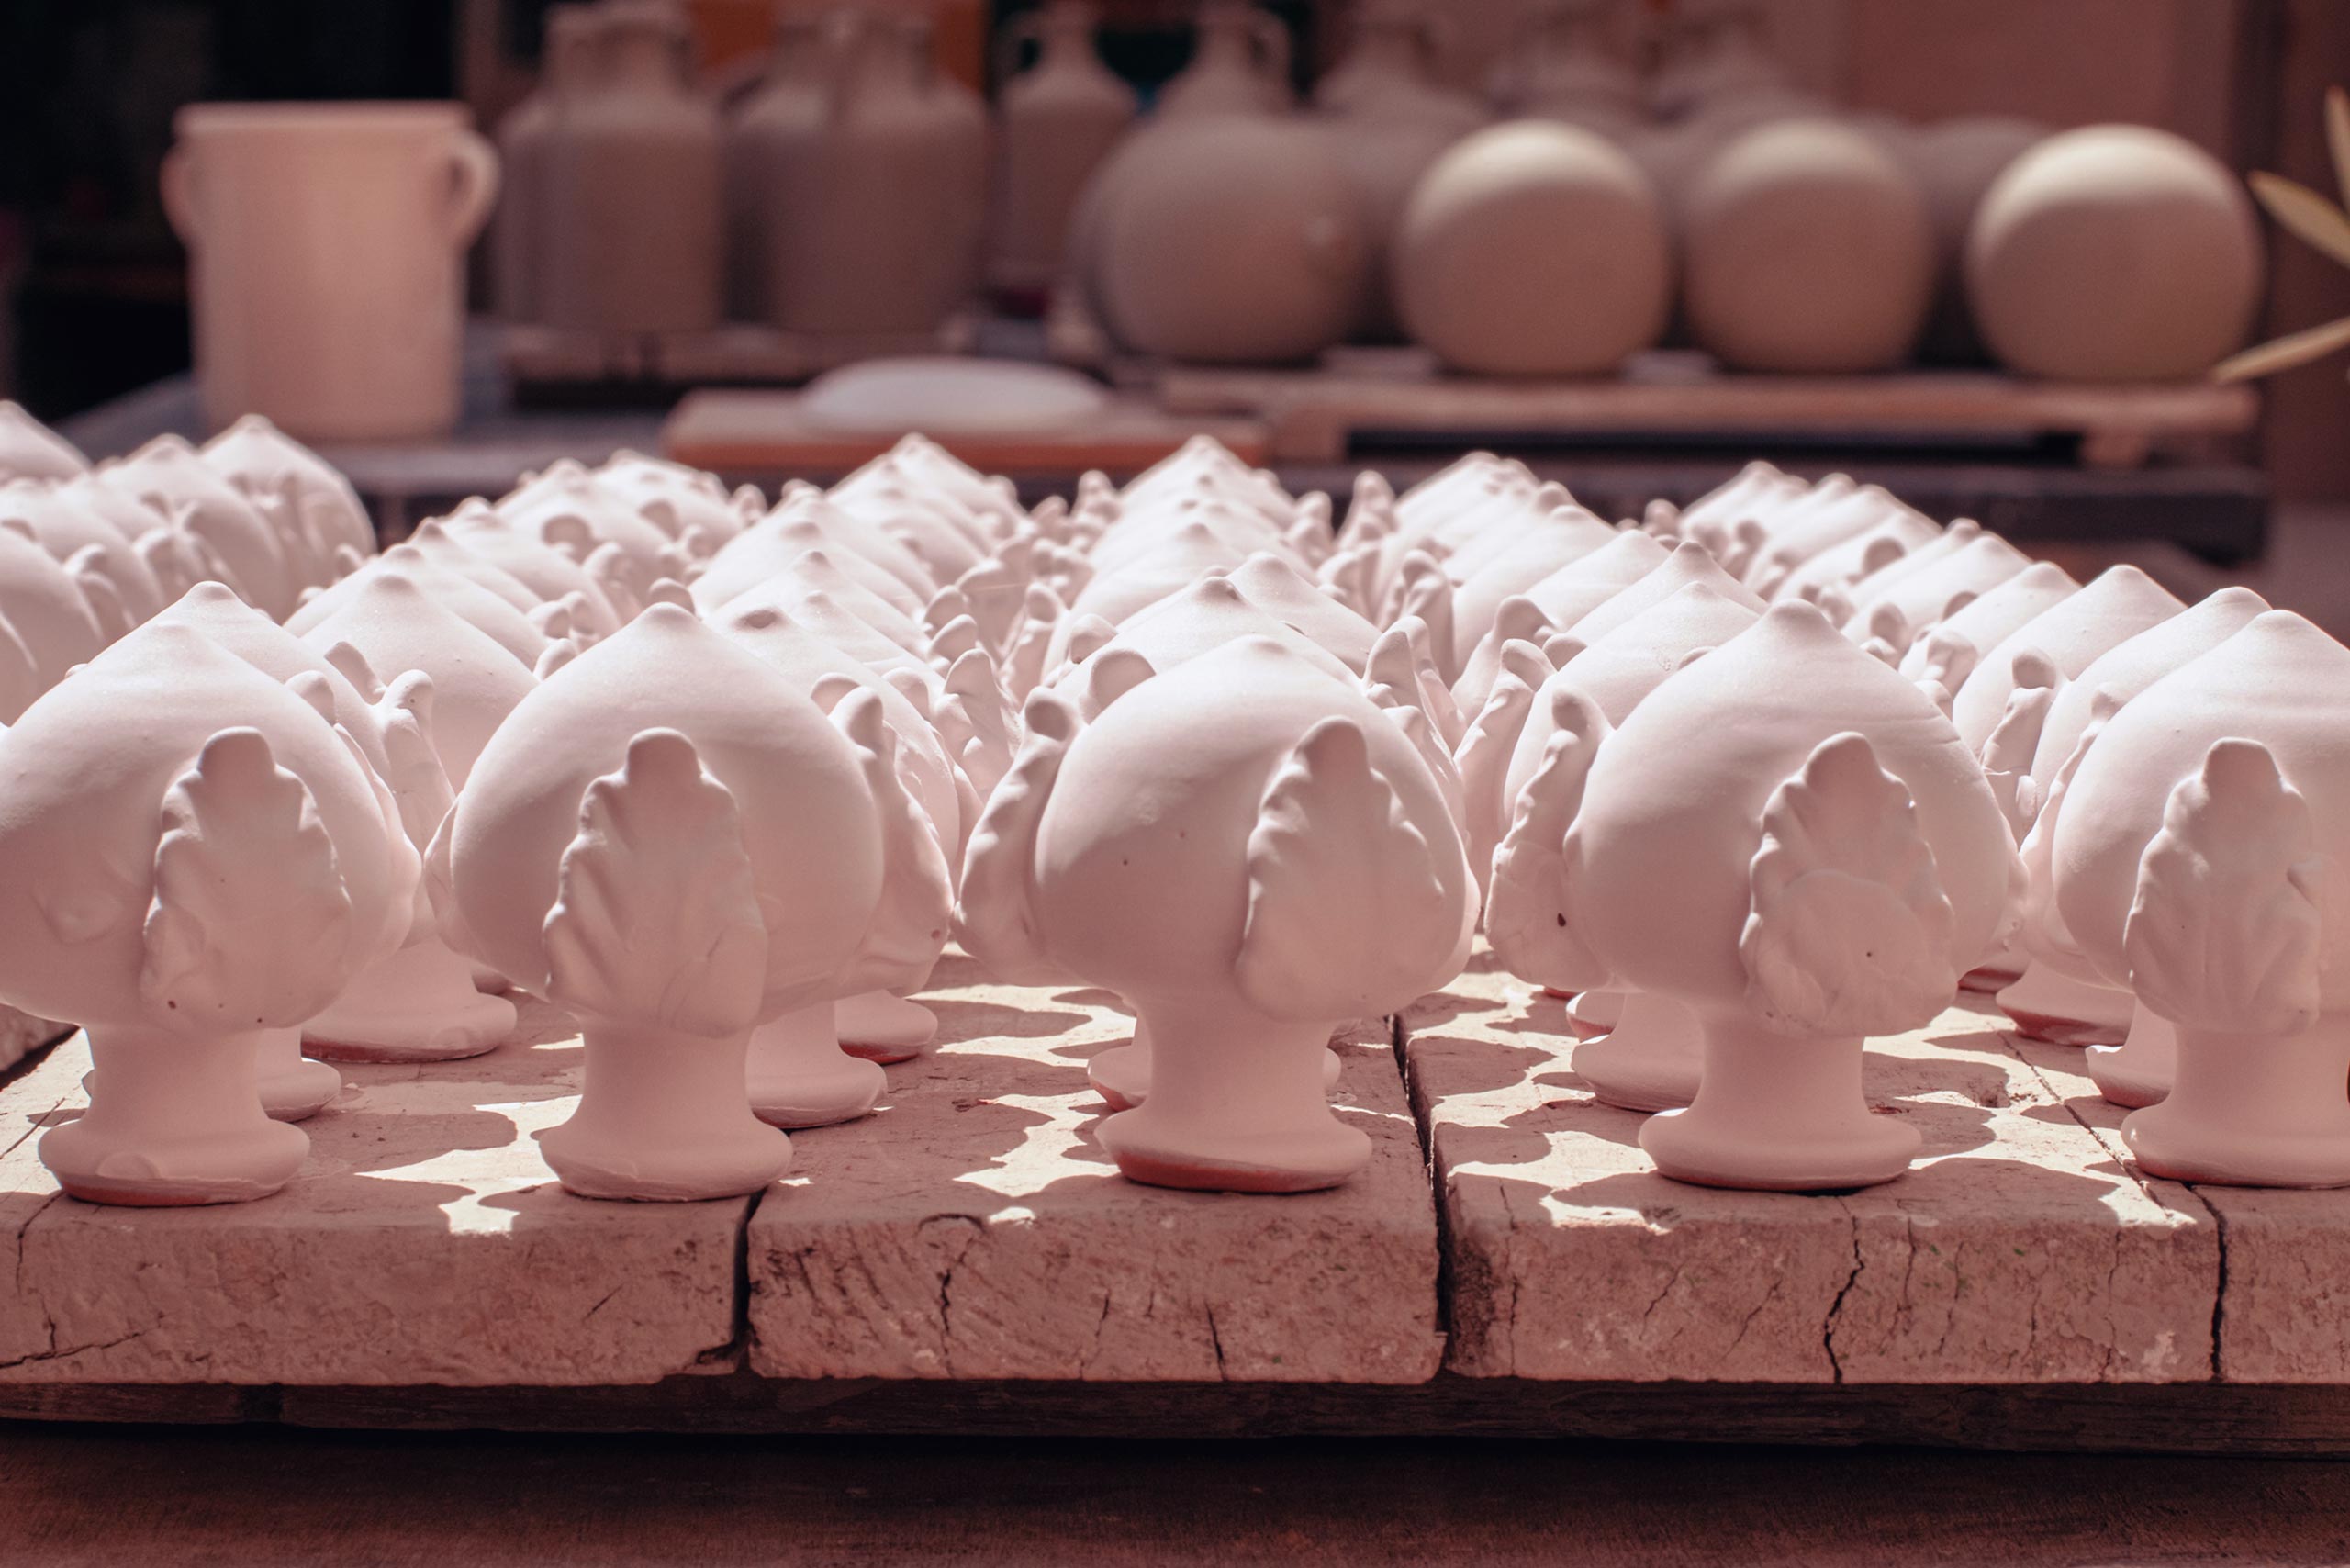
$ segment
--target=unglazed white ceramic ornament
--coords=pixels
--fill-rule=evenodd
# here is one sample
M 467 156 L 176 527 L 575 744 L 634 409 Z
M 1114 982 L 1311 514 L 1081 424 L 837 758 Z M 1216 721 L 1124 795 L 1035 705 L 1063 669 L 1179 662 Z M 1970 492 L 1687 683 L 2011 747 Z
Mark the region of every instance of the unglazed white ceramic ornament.
M 2017 655 L 2029 650 L 2049 659 L 2060 678 L 2069 680 L 2108 650 L 2177 613 L 2186 607 L 2137 567 L 2125 565 L 2109 568 L 2082 588 L 2059 599 L 1986 651 L 1956 695 L 1951 713 L 1963 739 L 1980 756 L 2004 713 L 2015 683 Z
M 1631 353 L 1652 344 L 1663 331 L 1671 303 L 1673 257 L 1662 207 L 1640 168 L 1595 132 L 1554 122 L 1526 120 L 1494 127 L 1461 140 L 1432 165 L 1414 190 L 1395 229 L 1391 263 L 1397 309 L 1408 332 L 1452 369 L 1485 375 L 1574 375 L 1610 373 Z
M 534 667 L 551 642 L 519 608 L 497 592 L 438 561 L 420 547 L 405 543 L 392 547 L 362 569 L 307 599 L 285 622 L 287 631 L 304 636 L 357 599 L 376 577 L 389 575 L 408 577 L 438 605 L 475 626 L 519 660 Z
M 1854 586 L 1848 609 L 1833 595 L 1822 609 L 1834 619 L 1842 609 L 1841 623 L 1846 634 L 1858 642 L 1875 638 L 1901 655 L 1926 631 L 1984 593 L 2030 567 L 2031 559 L 2003 539 L 1975 529 L 1953 540 L 1961 532 L 1955 524 L 1943 536 L 1949 547 L 1927 546 Z
M 2026 829 L 2026 863 L 2038 884 L 2046 881 L 2040 846 L 2031 837 L 2059 772 L 2091 724 L 2177 668 L 2218 645 L 2269 606 L 2247 588 L 2229 587 L 2109 649 L 2074 678 L 2016 693 L 2001 727 L 2032 748 L 2028 763 L 2013 778 L 1992 767 L 1993 789 L 2012 790 L 2011 818 Z M 2172 1041 L 2168 1025 L 2084 966 L 2067 969 L 2038 952 L 2028 916 L 2044 904 L 2050 890 L 2037 885 L 2028 893 L 2024 948 L 2034 955 L 2020 979 L 1999 993 L 1999 1003 L 2022 1032 L 2034 1037 L 2092 1047 L 2088 1069 L 2108 1097 L 2132 1107 L 2157 1102 L 2170 1082 Z M 2000 735 L 1990 749 L 2006 749 Z
M 880 951 L 873 938 L 907 897 L 944 899 L 942 889 L 884 884 L 886 801 L 906 813 L 879 706 L 862 691 L 845 698 L 837 727 L 778 670 L 676 606 L 659 604 L 539 684 L 494 736 L 432 846 L 432 873 L 449 935 L 469 953 L 582 1018 L 588 1060 L 585 1092 L 572 1119 L 540 1136 L 543 1153 L 567 1189 L 590 1196 L 688 1201 L 757 1191 L 787 1165 L 789 1141 L 753 1114 L 746 1078 L 748 1037 L 756 1025 L 868 986 L 905 955 Z
M 60 565 L 26 532 L 0 525 L 0 722 L 12 722 L 35 698 L 64 679 L 70 670 L 92 658 L 122 627 L 118 603 L 107 622 L 102 622 L 93 603 L 88 578 Z
M 2041 613 L 2079 591 L 2080 584 L 2053 562 L 2038 562 L 1983 592 L 1947 615 L 1923 627 L 1903 654 L 1898 668 L 1912 679 L 1926 678 L 1930 671 L 1937 679 L 1963 684 L 1986 655 Z M 1959 684 L 1950 684 L 1949 692 L 1954 698 Z
M 821 708 L 834 710 L 851 691 L 865 690 L 878 704 L 897 767 L 912 798 L 918 823 L 892 820 L 884 824 L 888 880 L 933 878 L 941 889 L 980 802 L 959 776 L 929 721 L 900 689 L 769 606 L 714 616 L 716 629 L 760 655 Z M 878 987 L 834 1002 L 812 1003 L 760 1026 L 752 1036 L 749 1070 L 754 1110 L 764 1119 L 787 1128 L 827 1125 L 867 1114 L 885 1085 L 874 1062 L 912 1057 L 935 1035 L 935 1015 Z M 929 978 L 926 960 L 887 978 L 883 983 L 902 991 L 917 989 Z M 889 941 L 918 953 L 922 945 L 893 935 Z M 842 1058 L 849 1036 L 867 1048 Z M 915 911 L 935 927 L 935 910 Z
M 1452 689 L 1456 706 L 1465 714 L 1472 714 L 1483 707 L 1498 672 L 1501 645 L 1512 637 L 1538 643 L 1555 633 L 1570 630 L 1584 616 L 1666 561 L 1670 547 L 1638 531 L 1621 531 L 1606 544 L 1560 567 L 1518 595 L 1496 607 L 1492 629 L 1479 638 Z
M 318 535 L 330 556 L 346 546 L 357 558 L 374 555 L 379 548 L 374 524 L 355 489 L 342 474 L 258 414 L 240 418 L 202 447 L 203 460 L 250 496 L 284 493 L 307 525 Z
M 2072 380 L 2167 379 L 2199 375 L 2243 343 L 2257 307 L 2264 273 L 2264 249 L 2253 208 L 2234 174 L 2207 153 L 2172 132 L 2135 125 L 2100 125 L 2051 135 L 2008 164 L 1982 198 L 1968 238 L 1964 264 L 1968 301 L 1978 330 L 2003 364 L 2028 374 Z
M 1480 887 L 1489 885 L 1494 854 L 1521 799 L 1539 771 L 1561 719 L 1595 711 L 1610 727 L 1619 724 L 1676 669 L 1749 628 L 1762 613 L 1762 605 L 1719 576 L 1661 569 L 1646 580 L 1682 578 L 1684 584 L 1606 631 L 1530 690 L 1525 677 L 1541 670 L 1517 650 L 1517 669 L 1505 671 L 1459 756 L 1472 857 L 1480 865 Z M 1613 1017 L 1585 1007 L 1583 1019 L 1604 1025 L 1606 1033 L 1577 1049 L 1572 1065 L 1601 1100 L 1624 1108 L 1652 1111 L 1687 1104 L 1699 1079 L 1701 1043 L 1695 1015 L 1674 999 L 1634 991 Z M 1688 559 L 1696 547 L 1682 546 L 1674 564 Z
M 2143 1170 L 2171 1179 L 2239 1185 L 2319 1187 L 2350 1184 L 2350 1036 L 2337 980 L 2345 954 L 2335 909 L 2350 840 L 2350 756 L 2338 694 L 2350 673 L 2350 652 L 2299 616 L 2272 610 L 2135 696 L 2078 745 L 2052 791 L 2053 833 L 2043 846 L 2063 939 L 2177 1030 L 2175 1082 L 2167 1098 L 2124 1119 L 2122 1137 Z
M 296 608 L 302 585 L 288 570 L 285 545 L 271 524 L 242 490 L 181 437 L 162 435 L 102 471 L 108 482 L 178 520 L 181 527 L 203 541 L 230 575 L 229 585 L 257 608 L 281 622 Z
M 697 605 L 714 610 L 755 587 L 811 550 L 822 550 L 859 585 L 881 598 L 902 615 L 919 619 L 929 598 L 942 586 L 930 577 L 914 556 L 878 532 L 865 528 L 818 492 L 791 498 L 729 543 L 710 559 L 690 588 Z
M 1790 578 L 1818 555 L 1870 532 L 1888 520 L 1904 516 L 1916 524 L 1930 522 L 1877 486 L 1858 486 L 1828 504 L 1810 509 L 1774 529 L 1740 577 L 1765 599 L 1785 596 Z
M 89 465 L 78 449 L 12 400 L 0 399 L 0 482 L 11 479 L 68 480 L 86 471 Z
M 1788 572 L 1771 597 L 1798 599 L 1825 605 L 1830 596 L 1847 593 L 1856 583 L 1936 540 L 1944 531 L 1931 520 L 1904 507 L 1865 531 L 1821 551 Z
M 1032 697 L 1022 757 L 989 805 L 966 861 L 958 927 L 965 947 L 1005 979 L 1070 977 L 1113 989 L 1132 1002 L 1153 1050 L 1149 1099 L 1102 1124 L 1100 1138 L 1128 1178 L 1166 1185 L 1258 1192 L 1304 1191 L 1342 1182 L 1369 1159 L 1368 1139 L 1330 1114 L 1323 1088 L 1325 1044 L 1342 1021 L 1390 1012 L 1458 970 L 1466 955 L 1475 901 L 1443 785 L 1406 731 L 1358 689 L 1281 642 L 1250 637 L 1125 689 L 1088 725 L 1058 693 Z
M 1992 941 L 2021 871 L 1996 799 L 1955 732 L 1918 689 L 1842 637 L 1809 605 L 1785 603 L 1656 689 L 1612 734 L 1591 705 L 1570 698 L 1497 858 L 1486 921 L 1496 951 L 1513 971 L 1566 990 L 1623 985 L 1676 999 L 1695 1011 L 1706 1038 L 1703 1080 L 1692 1106 L 1651 1119 L 1640 1140 L 1664 1174 L 1707 1184 L 1806 1191 L 1864 1185 L 1898 1176 L 1919 1145 L 1913 1127 L 1871 1114 L 1861 1092 L 1862 1037 L 1925 1025 L 1951 1000 L 1960 975 Z
M 302 639 L 331 663 L 340 645 L 357 650 L 366 671 L 396 674 L 420 669 L 432 682 L 431 741 L 452 788 L 462 789 L 478 755 L 497 728 L 536 684 L 531 669 L 492 638 L 437 601 L 412 577 L 395 573 L 374 573 L 357 592 L 308 629 Z M 337 666 L 358 685 L 354 668 L 346 662 Z M 360 694 L 371 700 L 378 694 L 363 689 Z
M 1924 204 L 1909 176 L 1861 132 L 1829 119 L 1798 119 L 1763 125 L 1726 146 L 1691 187 L 1684 214 L 1684 305 L 1697 342 L 1735 368 L 1795 373 L 1847 373 L 1887 368 L 1904 360 L 1922 329 L 1935 275 L 1932 239 Z
M 40 1016 L 77 1021 L 89 1031 L 95 1064 L 88 1113 L 45 1134 L 39 1154 L 68 1193 L 92 1201 L 148 1206 L 262 1198 L 284 1185 L 305 1158 L 308 1138 L 264 1114 L 254 1066 L 263 1034 L 294 1026 L 325 1003 L 405 930 L 418 866 L 382 787 L 347 737 L 322 718 L 317 687 L 276 682 L 188 625 L 150 624 L 117 644 L 0 735 L 0 764 L 11 780 L 9 811 L 1 825 L 0 995 Z

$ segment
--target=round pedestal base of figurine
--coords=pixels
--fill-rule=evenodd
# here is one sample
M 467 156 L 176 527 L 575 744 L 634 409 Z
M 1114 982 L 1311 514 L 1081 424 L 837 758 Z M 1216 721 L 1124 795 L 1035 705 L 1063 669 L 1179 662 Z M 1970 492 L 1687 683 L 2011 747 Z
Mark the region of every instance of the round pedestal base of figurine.
M 299 1029 L 268 1030 L 257 1050 L 258 1086 L 263 1110 L 273 1120 L 297 1123 L 315 1114 L 340 1097 L 342 1088 L 341 1075 L 331 1066 L 302 1056 Z
M 1276 1135 L 1202 1137 L 1195 1127 L 1170 1128 L 1154 1122 L 1147 1105 L 1115 1114 L 1102 1124 L 1097 1136 L 1125 1178 L 1146 1184 L 1181 1189 L 1257 1193 L 1300 1193 L 1341 1185 L 1367 1164 L 1372 1148 L 1368 1135 L 1326 1115 L 1323 1126 L 1284 1129 Z
M 487 1053 L 513 1035 L 517 1020 L 516 1006 L 505 998 L 485 995 L 475 988 L 473 965 L 435 939 L 406 946 L 359 977 L 332 1007 L 303 1025 L 304 1053 L 322 1060 L 361 1063 L 408 1063 L 460 1059 Z
M 1653 1113 L 1686 1106 L 1696 1097 L 1702 1074 L 1702 1040 L 1695 1016 L 1677 1003 L 1641 992 L 1626 997 L 1617 1027 L 1607 1034 L 1581 1041 L 1573 1049 L 1570 1065 L 1601 1103 L 1632 1112 Z
M 834 1004 L 834 1023 L 842 1051 L 868 1061 L 888 1064 L 912 1059 L 936 1040 L 937 1017 L 930 1009 L 889 992 L 877 991 L 840 999 Z
M 834 1125 L 868 1115 L 888 1086 L 886 1075 L 876 1062 L 846 1054 L 834 1034 L 833 1003 L 824 1002 L 787 1014 L 755 1029 L 750 1039 L 746 1081 L 753 1113 L 763 1122 L 777 1127 L 801 1129 Z
M 1613 1032 L 1621 1022 L 1625 993 L 1614 991 L 1586 991 L 1577 994 L 1565 1004 L 1563 1011 L 1568 1026 L 1579 1039 L 1594 1039 Z
M 2036 963 L 1995 996 L 1998 1004 L 2023 1036 L 2048 1043 L 2085 1047 L 2119 1046 L 2127 1036 L 2134 1002 L 2129 992 L 2075 980 Z
M 792 1155 L 789 1137 L 753 1115 L 745 1090 L 747 1036 L 711 1037 L 642 1026 L 610 1026 L 590 1019 L 583 1032 L 586 1063 L 581 1099 L 570 1120 L 536 1135 L 543 1157 L 565 1189 L 586 1198 L 650 1202 L 687 1202 L 742 1196 L 762 1190 L 788 1169 Z
M 2188 1182 L 2283 1188 L 2328 1188 L 2350 1185 L 2350 1100 L 2343 1089 L 2350 1066 L 2350 1015 L 2329 1014 L 2296 1036 L 2256 1035 L 2176 1026 L 2175 1074 L 2169 1093 L 2160 1103 L 2132 1112 L 2122 1123 L 2122 1137 L 2136 1162 L 2149 1174 Z
M 1089 1084 L 1113 1111 L 1125 1112 L 1143 1104 L 1148 1096 L 1151 1074 L 1151 1057 L 1147 1042 L 1139 1040 L 1126 1045 L 1106 1047 L 1086 1060 Z M 1326 1051 L 1322 1070 L 1325 1092 L 1337 1087 L 1344 1063 L 1335 1051 Z
M 255 1068 L 261 1031 L 224 1036 L 184 1036 L 154 1030 L 92 1028 L 90 1037 L 95 1069 L 85 1079 L 92 1104 L 81 1117 L 48 1129 L 38 1146 L 39 1157 L 68 1194 L 88 1202 L 125 1206 L 185 1206 L 252 1201 L 274 1193 L 294 1177 L 308 1153 L 309 1140 L 298 1128 L 269 1118 L 260 1105 Z
M 1878 1184 L 1901 1175 L 1921 1145 L 1919 1132 L 1897 1116 L 1874 1114 L 1862 1093 L 1863 1042 L 1858 1038 L 1779 1035 L 1744 1017 L 1706 1017 L 1702 1082 L 1690 1107 L 1654 1114 L 1639 1129 L 1639 1143 L 1663 1175 L 1692 1183 L 1723 1188 L 1798 1192 L 1842 1191 Z

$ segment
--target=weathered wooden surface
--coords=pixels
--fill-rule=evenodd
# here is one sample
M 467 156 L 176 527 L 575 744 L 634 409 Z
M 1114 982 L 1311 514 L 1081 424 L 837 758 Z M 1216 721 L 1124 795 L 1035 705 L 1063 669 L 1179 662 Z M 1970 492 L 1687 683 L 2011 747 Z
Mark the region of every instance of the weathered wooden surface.
M 2123 1170 L 2014 1051 L 1993 1018 L 1960 1008 L 1914 1035 L 1870 1043 L 1866 1085 L 1874 1105 L 1915 1124 L 1924 1139 L 1920 1159 L 1897 1182 L 1841 1195 L 1738 1193 L 1695 1188 L 1656 1175 L 1637 1143 L 1640 1116 L 1597 1103 L 1567 1065 L 1571 1044 L 1559 1004 L 1495 969 L 1482 952 L 1467 975 L 1404 1016 L 1405 1051 L 1416 1112 L 1428 1126 L 1449 1250 L 1450 1367 L 1472 1375 L 1526 1378 L 1902 1383 L 2170 1382 L 2210 1378 L 2218 1239 L 2199 1205 L 2172 1204 Z
M 2250 431 L 2258 413 L 2258 398 L 2248 386 L 2192 382 L 2117 385 L 2046 382 L 1986 371 L 1912 371 L 1846 377 L 1725 374 L 1686 355 L 1659 354 L 1638 359 L 1623 377 L 1573 381 L 1437 375 L 1429 364 L 1406 354 L 1360 368 L 1240 370 L 1169 366 L 1158 378 L 1159 403 L 1173 415 L 1246 415 L 1265 420 L 1276 461 L 1323 461 L 1342 457 L 1355 438 L 1403 433 L 1425 439 L 1550 441 L 1639 436 L 1744 444 L 1795 434 L 1874 440 L 2024 439 L 2050 434 L 2079 437 L 2083 463 L 2093 467 L 2136 467 L 2165 445 L 2197 449 Z
M 599 1384 L 643 1383 L 711 1364 L 730 1365 L 736 1336 L 737 1252 L 748 1200 L 678 1205 L 605 1204 L 572 1197 L 555 1186 L 529 1135 L 567 1117 L 574 1103 L 581 1051 L 558 1014 L 533 1005 L 519 1041 L 476 1059 L 430 1067 L 346 1066 L 344 1096 L 307 1124 L 312 1155 L 286 1190 L 260 1203 L 184 1209 L 112 1209 L 64 1197 L 33 1153 L 41 1128 L 83 1108 L 87 1041 L 75 1035 L 0 1094 L 0 1267 L 15 1286 L 0 1302 L 0 1383 Z
M 1320 1193 L 1243 1196 L 1160 1190 L 1124 1181 L 1092 1136 L 1105 1107 L 1086 1082 L 1084 1058 L 1131 1036 L 1132 1020 L 1104 991 L 1026 990 L 990 985 L 971 960 L 950 955 L 923 1000 L 940 1014 L 944 1044 L 934 1055 L 893 1069 L 889 1101 L 872 1120 L 795 1136 L 794 1171 L 763 1199 L 748 1227 L 750 1365 L 774 1377 L 1238 1381 L 1419 1382 L 1438 1366 L 1436 1218 L 1388 1034 L 1367 1027 L 1341 1045 L 1340 1115 L 1372 1136 L 1371 1165 L 1346 1186 Z
M 2147 1185 L 2182 1211 L 2198 1213 L 2214 1235 L 2221 1260 L 2216 1311 L 2217 1375 L 2225 1381 L 2251 1383 L 2350 1383 L 2350 1191 L 2310 1192 L 2229 1187 L 2149 1180 Z M 2128 1111 L 2103 1101 L 2087 1073 L 2084 1055 L 2077 1049 L 2021 1041 L 2026 1058 L 2118 1162 L 2127 1161 L 2120 1129 Z
M 867 433 L 822 424 L 805 416 L 802 395 L 791 391 L 713 389 L 690 392 L 664 421 L 661 438 L 662 454 L 676 461 L 729 475 L 779 476 L 844 473 L 887 452 L 898 439 L 895 432 Z M 1212 434 L 1247 463 L 1263 462 L 1268 451 L 1263 427 L 1247 419 L 1198 420 L 1166 415 L 1137 398 L 1121 393 L 1095 415 L 1064 427 L 1003 431 L 938 431 L 934 439 L 950 453 L 983 472 L 1017 478 L 1042 476 L 1067 480 L 1090 468 L 1118 477 L 1129 476 L 1170 454 L 1196 434 Z

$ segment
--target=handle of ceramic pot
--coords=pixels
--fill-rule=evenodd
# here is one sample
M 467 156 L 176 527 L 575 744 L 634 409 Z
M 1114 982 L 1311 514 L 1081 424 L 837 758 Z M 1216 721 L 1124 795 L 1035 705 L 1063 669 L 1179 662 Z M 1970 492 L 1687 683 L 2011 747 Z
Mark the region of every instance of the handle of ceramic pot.
M 1270 74 L 1283 78 L 1289 76 L 1292 62 L 1292 45 L 1290 32 L 1278 17 L 1263 10 L 1252 9 L 1249 15 L 1251 31 Z
M 185 146 L 175 146 L 166 152 L 160 170 L 160 198 L 169 223 L 185 245 L 195 245 L 198 230 L 196 204 L 195 198 L 193 156 Z
M 487 221 L 499 188 L 499 162 L 491 143 L 473 130 L 465 129 L 457 131 L 450 148 L 455 179 L 451 211 L 451 230 L 460 243 L 469 243 Z
M 1009 19 L 997 34 L 993 63 L 994 78 L 998 90 L 1013 79 L 1019 62 L 1022 46 L 1033 43 L 1042 48 L 1042 14 L 1040 10 L 1021 13 Z

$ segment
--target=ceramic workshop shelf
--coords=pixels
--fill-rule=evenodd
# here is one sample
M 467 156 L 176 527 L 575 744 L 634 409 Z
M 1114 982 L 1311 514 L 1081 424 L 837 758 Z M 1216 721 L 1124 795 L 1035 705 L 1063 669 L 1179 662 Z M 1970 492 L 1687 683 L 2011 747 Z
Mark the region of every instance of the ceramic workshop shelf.
M 738 476 L 845 472 L 887 452 L 898 438 L 895 432 L 867 433 L 825 426 L 804 415 L 800 394 L 785 390 L 711 389 L 689 393 L 663 423 L 662 454 L 675 461 Z M 937 432 L 933 439 L 958 458 L 987 473 L 1065 478 L 1091 468 L 1117 476 L 1129 476 L 1179 450 L 1193 434 L 1212 434 L 1246 463 L 1265 462 L 1269 450 L 1262 426 L 1249 418 L 1200 419 L 1170 417 L 1140 397 L 1119 395 L 1074 428 L 1016 431 Z
M 1401 1019 L 1402 1064 L 1382 1028 L 1348 1031 L 1338 1104 L 1377 1144 L 1363 1177 L 1321 1194 L 1239 1200 L 1140 1187 L 1118 1179 L 1092 1138 L 1101 1114 L 1082 1061 L 1129 1027 L 1102 992 L 997 988 L 951 955 L 932 994 L 946 1044 L 891 1070 L 892 1092 L 873 1120 L 796 1135 L 792 1170 L 757 1199 L 677 1205 L 590 1203 L 555 1189 L 529 1136 L 568 1114 L 581 1055 L 560 1014 L 531 1009 L 522 1044 L 434 1069 L 348 1066 L 345 1099 L 309 1124 L 311 1160 L 284 1193 L 260 1203 L 177 1211 L 103 1210 L 62 1197 L 31 1152 L 39 1126 L 80 1106 L 84 1042 L 62 1043 L 0 1089 L 0 1264 L 17 1283 L 0 1314 L 0 1412 L 60 1417 L 610 1428 L 1195 1433 L 1505 1431 L 1836 1441 L 1891 1439 L 1987 1446 L 2324 1451 L 2350 1450 L 2350 1339 L 2332 1305 L 2350 1251 L 2350 1212 L 2335 1193 L 2194 1189 L 2136 1175 L 2071 1050 L 2026 1044 L 1966 1008 L 1870 1050 L 1871 1099 L 1925 1135 L 1919 1166 L 1885 1187 L 1823 1197 L 1711 1191 L 1656 1177 L 1631 1143 L 1638 1118 L 1595 1103 L 1570 1070 L 1556 1005 L 1478 963 Z
M 1589 442 L 1640 438 L 1729 446 L 1796 437 L 1927 444 L 2054 437 L 2076 438 L 2085 466 L 2134 469 L 2158 451 L 2207 444 L 2250 431 L 2259 405 L 2251 387 L 2191 382 L 2137 385 L 2040 382 L 1993 372 L 1921 371 L 1845 376 L 1732 375 L 1693 369 L 1684 355 L 1643 355 L 1623 377 L 1578 381 L 1458 377 L 1437 375 L 1420 356 L 1402 353 L 1341 357 L 1325 369 L 1231 370 L 1169 366 L 1156 382 L 1161 407 L 1173 415 L 1252 416 L 1265 421 L 1274 461 L 1334 461 L 1346 455 L 1351 442 L 1404 435 L 1463 442 Z

